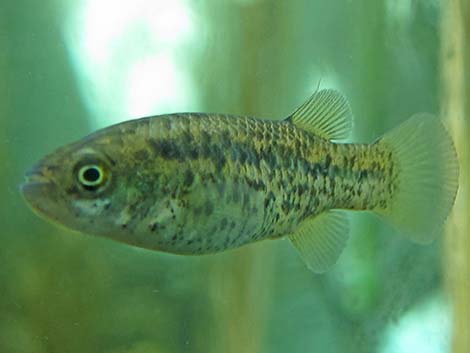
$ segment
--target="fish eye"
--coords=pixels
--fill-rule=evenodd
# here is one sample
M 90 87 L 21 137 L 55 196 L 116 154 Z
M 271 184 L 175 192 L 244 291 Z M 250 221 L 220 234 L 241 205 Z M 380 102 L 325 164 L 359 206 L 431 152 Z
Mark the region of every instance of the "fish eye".
M 106 180 L 106 175 L 104 170 L 101 166 L 94 164 L 87 164 L 79 168 L 77 177 L 79 182 L 85 190 L 94 191 L 101 187 L 105 184 Z

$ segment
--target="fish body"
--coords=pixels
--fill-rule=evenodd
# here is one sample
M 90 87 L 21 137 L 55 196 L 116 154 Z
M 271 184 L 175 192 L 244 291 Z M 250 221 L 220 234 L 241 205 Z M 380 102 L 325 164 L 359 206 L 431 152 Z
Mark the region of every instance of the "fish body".
M 103 236 L 140 247 L 179 254 L 202 254 L 218 252 L 268 238 L 272 239 L 288 236 L 312 270 L 322 272 L 335 262 L 347 239 L 347 218 L 336 210 L 366 210 L 373 211 L 395 220 L 397 197 L 405 187 L 402 179 L 404 164 L 394 134 L 370 144 L 337 143 L 332 140 L 344 137 L 351 126 L 351 112 L 346 99 L 334 90 L 319 91 L 292 115 L 280 121 L 216 114 L 173 114 L 128 121 L 99 131 L 75 143 L 65 146 L 40 161 L 27 175 L 27 181 L 22 188 L 25 198 L 41 215 L 81 232 Z M 451 160 L 438 167 L 438 182 L 450 183 L 450 192 L 439 193 L 439 201 L 446 203 L 438 214 L 442 223 L 452 205 L 456 189 L 456 164 L 452 143 L 445 139 L 447 135 L 439 132 L 438 141 L 444 140 L 442 154 Z M 424 242 L 432 236 L 411 229 L 413 239 Z M 408 225 L 400 224 L 401 212 L 397 227 L 406 229 Z

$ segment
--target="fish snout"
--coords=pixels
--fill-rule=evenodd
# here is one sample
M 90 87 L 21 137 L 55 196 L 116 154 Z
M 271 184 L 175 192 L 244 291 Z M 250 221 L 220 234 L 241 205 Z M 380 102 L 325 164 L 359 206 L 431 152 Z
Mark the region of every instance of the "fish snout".
M 46 196 L 52 189 L 54 184 L 51 177 L 51 173 L 54 168 L 40 164 L 37 164 L 29 170 L 24 174 L 24 182 L 20 184 L 19 188 L 21 192 L 25 198 L 29 203 L 37 203 L 38 198 Z

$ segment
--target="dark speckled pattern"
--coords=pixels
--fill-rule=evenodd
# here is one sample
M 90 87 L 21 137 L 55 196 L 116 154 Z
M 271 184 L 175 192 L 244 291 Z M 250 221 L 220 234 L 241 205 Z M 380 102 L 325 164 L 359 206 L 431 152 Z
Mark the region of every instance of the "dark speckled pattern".
M 303 220 L 332 208 L 339 208 L 359 210 L 385 208 L 396 186 L 396 170 L 392 155 L 383 144 L 362 145 L 336 144 L 307 132 L 288 121 L 277 122 L 245 117 L 202 114 L 175 114 L 129 121 L 99 131 L 77 142 L 63 147 L 46 157 L 33 168 L 38 179 L 53 181 L 38 190 L 31 202 L 39 212 L 73 229 L 86 233 L 107 237 L 140 247 L 182 254 L 198 254 L 215 252 L 263 239 L 280 237 L 292 233 Z M 106 185 L 93 191 L 84 189 L 77 181 L 77 168 L 85 164 L 97 165 L 105 171 Z
M 396 174 L 391 153 L 378 145 L 335 144 L 310 134 L 288 122 L 277 122 L 245 117 L 199 114 L 177 114 L 131 121 L 100 131 L 93 141 L 114 146 L 113 155 L 119 155 L 118 161 L 123 167 L 118 178 L 128 178 L 124 185 L 133 185 L 120 190 L 126 194 L 127 202 L 116 219 L 122 222 L 121 228 L 128 232 L 127 241 L 141 246 L 179 253 L 202 253 L 218 251 L 269 237 L 278 237 L 290 233 L 302 220 L 331 208 L 363 210 L 386 206 L 388 198 L 393 191 Z

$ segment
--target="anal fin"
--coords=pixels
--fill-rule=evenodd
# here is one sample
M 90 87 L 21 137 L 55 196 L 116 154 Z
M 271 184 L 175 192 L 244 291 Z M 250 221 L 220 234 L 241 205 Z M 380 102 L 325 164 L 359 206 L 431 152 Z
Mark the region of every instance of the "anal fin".
M 323 273 L 330 267 L 335 264 L 347 242 L 349 234 L 349 223 L 347 215 L 344 211 L 336 210 L 330 210 L 319 215 L 303 221 L 295 232 L 288 236 L 293 245 L 299 252 L 301 257 L 304 261 L 309 269 L 316 273 Z

